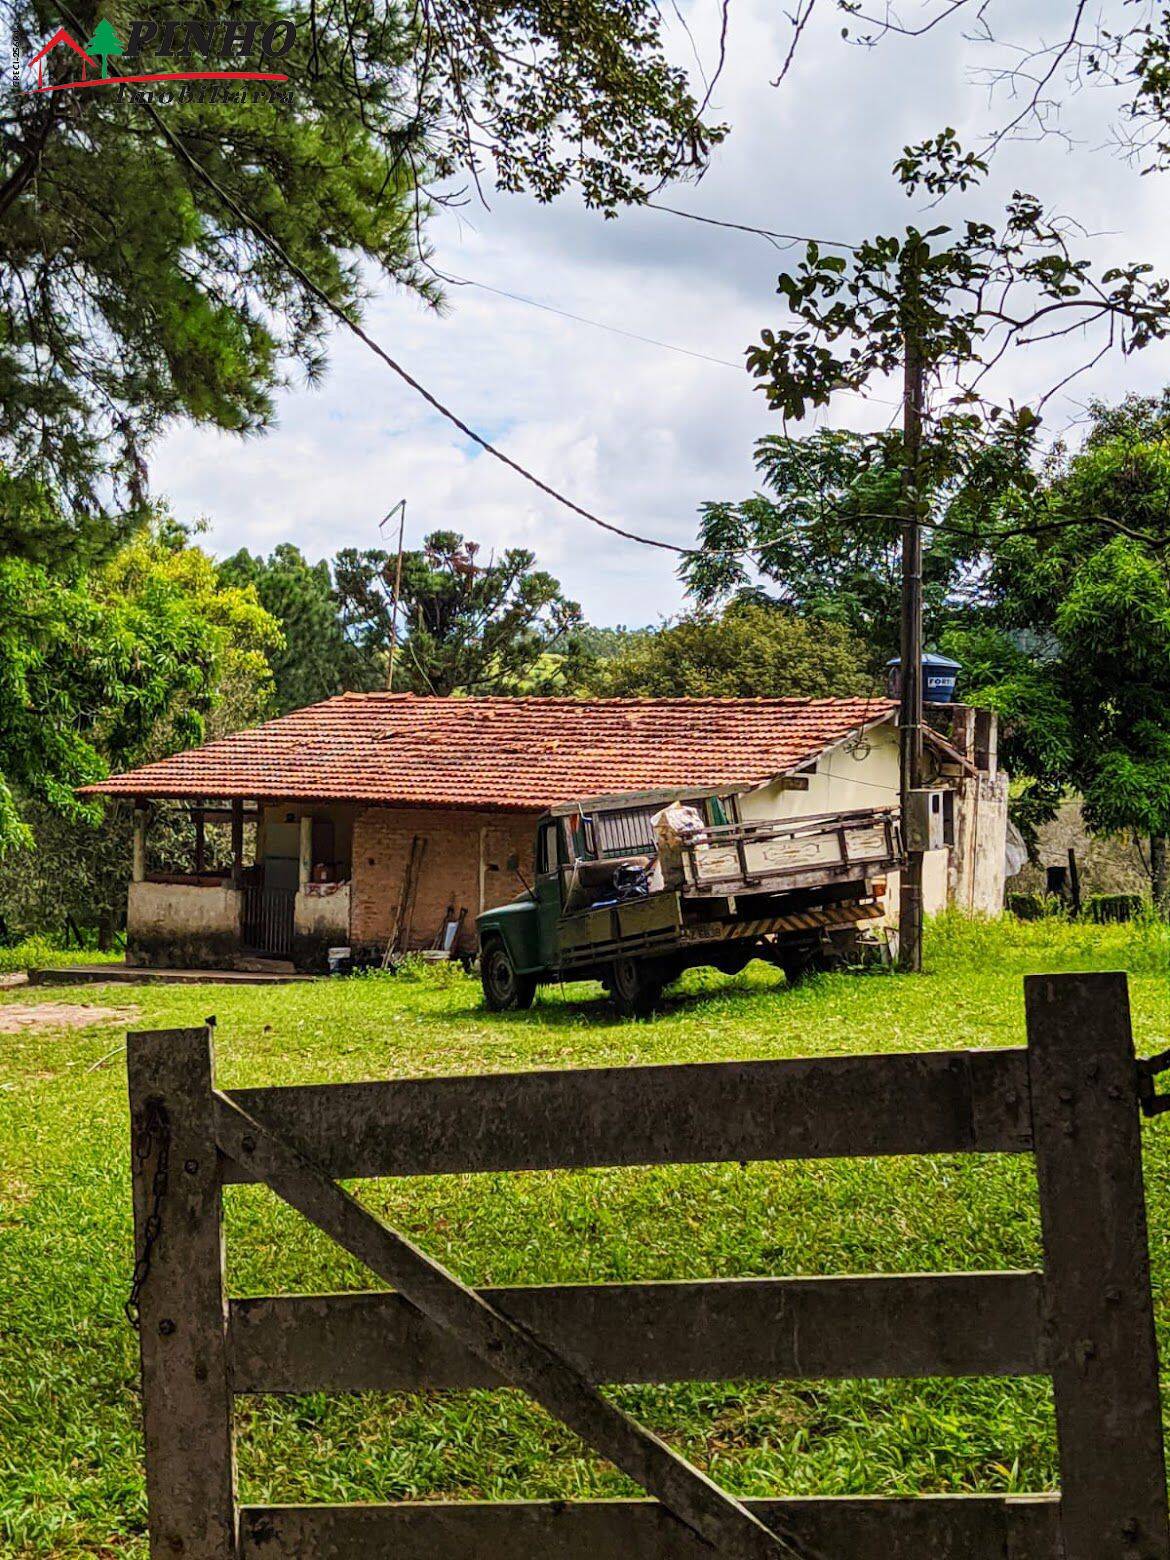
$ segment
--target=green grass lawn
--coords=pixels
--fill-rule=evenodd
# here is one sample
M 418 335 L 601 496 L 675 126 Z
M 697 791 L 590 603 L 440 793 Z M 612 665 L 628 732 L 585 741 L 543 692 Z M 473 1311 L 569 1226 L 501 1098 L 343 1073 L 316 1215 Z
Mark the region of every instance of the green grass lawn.
M 617 1022 L 593 986 L 543 992 L 529 1014 L 491 1016 L 480 1007 L 478 985 L 451 971 L 277 987 L 89 986 L 0 992 L 2 1007 L 56 1001 L 138 1009 L 133 1027 L 174 1027 L 217 1015 L 218 1079 L 225 1087 L 425 1074 L 1023 1044 L 1022 975 L 1036 970 L 1128 969 L 1140 1050 L 1168 1045 L 1166 928 L 946 923 L 931 928 L 926 976 L 833 975 L 794 990 L 759 964 L 735 980 L 693 973 L 661 1017 L 640 1025 Z M 146 1556 L 135 1338 L 121 1314 L 132 1263 L 124 1064 L 119 1053 L 103 1062 L 125 1023 L 0 1033 L 0 1554 Z M 1034 1183 L 1029 1159 L 968 1157 L 429 1178 L 362 1184 L 359 1195 L 469 1282 L 501 1284 L 1029 1266 L 1040 1259 Z M 1048 1385 L 1037 1381 L 869 1382 L 725 1383 L 614 1390 L 617 1399 L 737 1494 L 1009 1491 L 1052 1487 L 1056 1475 Z M 238 1411 L 241 1499 L 262 1502 L 617 1495 L 629 1486 L 517 1393 L 502 1391 L 418 1396 L 241 1400 Z M 380 1285 L 262 1189 L 228 1189 L 228 1265 L 233 1294 Z M 1170 1119 L 1146 1128 L 1146 1167 L 1161 1348 L 1170 1361 Z

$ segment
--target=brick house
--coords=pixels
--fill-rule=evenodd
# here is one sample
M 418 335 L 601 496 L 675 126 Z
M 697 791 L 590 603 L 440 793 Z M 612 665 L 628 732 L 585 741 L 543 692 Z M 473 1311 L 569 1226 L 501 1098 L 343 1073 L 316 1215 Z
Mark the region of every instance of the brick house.
M 350 946 L 356 954 L 380 954 L 396 930 L 400 947 L 432 947 L 449 911 L 466 911 L 459 947 L 473 946 L 475 915 L 516 895 L 521 885 L 506 863 L 513 852 L 529 877 L 536 820 L 552 804 L 616 793 L 670 791 L 725 797 L 732 817 L 785 817 L 898 803 L 896 706 L 887 700 L 440 698 L 372 693 L 341 696 L 85 788 L 85 793 L 122 797 L 135 805 L 135 847 L 127 917 L 128 962 L 175 967 L 230 967 L 258 957 L 290 959 L 300 968 L 322 968 L 328 946 Z M 928 744 L 938 780 L 958 792 L 956 849 L 926 868 L 928 909 L 952 902 L 997 911 L 1002 901 L 1006 777 L 996 772 L 993 718 L 955 705 L 945 712 L 950 741 L 933 734 Z M 179 875 L 147 861 L 152 803 L 185 802 L 196 820 L 196 871 Z M 230 866 L 207 870 L 203 843 L 207 823 L 230 828 Z M 406 879 L 412 852 L 416 859 L 413 889 Z

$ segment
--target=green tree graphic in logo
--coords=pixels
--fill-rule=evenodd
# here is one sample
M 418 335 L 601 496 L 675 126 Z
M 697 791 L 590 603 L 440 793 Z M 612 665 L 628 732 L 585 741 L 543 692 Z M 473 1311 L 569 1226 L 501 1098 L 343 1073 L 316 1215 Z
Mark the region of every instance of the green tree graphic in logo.
M 97 26 L 93 35 L 87 45 L 87 51 L 100 59 L 103 78 L 108 76 L 107 57 L 118 57 L 124 53 L 124 48 L 111 22 L 107 19 L 102 19 Z

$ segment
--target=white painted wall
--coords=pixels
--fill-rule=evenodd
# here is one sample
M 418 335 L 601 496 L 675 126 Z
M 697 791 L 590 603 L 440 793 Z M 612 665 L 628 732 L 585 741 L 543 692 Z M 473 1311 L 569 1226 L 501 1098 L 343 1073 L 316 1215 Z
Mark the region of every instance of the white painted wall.
M 227 884 L 219 885 L 172 884 L 145 881 L 131 883 L 128 900 L 127 929 L 129 934 L 189 936 L 240 935 L 243 894 Z
M 923 865 L 923 895 L 926 914 L 937 914 L 952 903 L 965 910 L 998 915 L 1003 906 L 1007 776 L 999 774 L 967 779 L 956 784 L 956 849 L 927 852 Z M 870 729 L 852 753 L 841 743 L 820 756 L 808 778 L 808 790 L 790 790 L 774 784 L 739 796 L 740 815 L 745 821 L 796 818 L 824 813 L 899 805 L 899 737 L 892 720 Z M 889 875 L 886 899 L 889 919 L 897 920 L 899 873 Z
M 892 723 L 885 723 L 868 731 L 853 755 L 842 744 L 821 755 L 813 772 L 806 775 L 809 783 L 807 791 L 794 791 L 772 785 L 740 795 L 740 816 L 745 820 L 803 817 L 821 813 L 899 805 L 899 759 L 898 734 Z

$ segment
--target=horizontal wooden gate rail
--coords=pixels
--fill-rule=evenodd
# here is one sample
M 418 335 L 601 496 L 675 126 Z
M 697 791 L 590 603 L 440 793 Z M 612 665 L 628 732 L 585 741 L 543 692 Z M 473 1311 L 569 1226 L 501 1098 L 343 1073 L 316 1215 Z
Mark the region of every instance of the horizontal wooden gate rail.
M 1035 977 L 1026 982 L 1028 1049 L 594 1070 L 217 1092 L 209 1028 L 132 1034 L 128 1046 L 151 1555 L 203 1560 L 394 1556 L 394 1560 L 656 1560 L 717 1555 L 862 1560 L 1170 1560 L 1160 1408 L 1141 1166 L 1139 1088 L 1123 975 Z M 972 1152 L 1033 1153 L 1040 1197 L 1044 1271 L 468 1288 L 349 1197 L 334 1179 L 663 1163 Z M 1061 1479 L 1060 1496 L 735 1501 L 596 1392 L 604 1382 L 1047 1374 L 1053 1380 Z M 237 1507 L 231 1405 L 239 1393 L 406 1391 L 498 1386 L 519 1384 L 657 1500 Z M 394 1286 L 389 1292 L 227 1299 L 220 1229 L 223 1184 L 262 1180 Z

